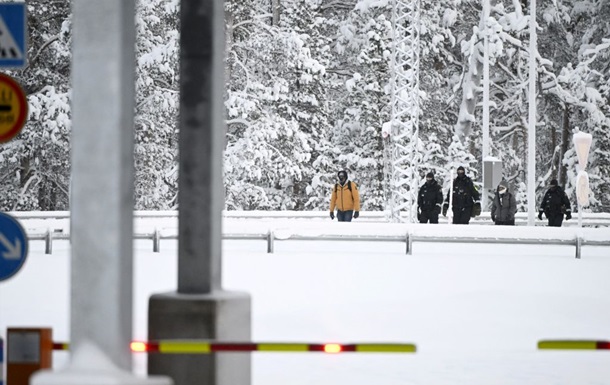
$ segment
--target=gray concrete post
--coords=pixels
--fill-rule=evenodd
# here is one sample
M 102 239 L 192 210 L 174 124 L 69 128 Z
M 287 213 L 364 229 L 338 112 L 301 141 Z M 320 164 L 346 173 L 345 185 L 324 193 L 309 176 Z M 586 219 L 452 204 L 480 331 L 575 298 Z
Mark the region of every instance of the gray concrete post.
M 129 346 L 132 334 L 133 164 L 133 127 L 135 54 L 135 0 L 73 0 L 72 129 L 72 152 L 71 227 L 72 231 L 71 284 L 70 366 L 59 372 L 44 371 L 36 373 L 30 383 L 34 385 L 94 384 L 103 385 L 171 385 L 171 379 L 159 377 L 151 379 L 135 378 L 131 373 L 131 354 Z
M 181 0 L 181 7 L 179 183 L 178 291 L 153 295 L 149 301 L 149 340 L 170 339 L 196 339 L 250 341 L 251 302 L 248 294 L 222 291 L 221 281 L 221 216 L 224 203 L 224 192 L 222 174 L 222 154 L 225 134 L 224 113 L 224 5 L 222 0 Z M 150 374 L 166 374 L 173 378 L 177 385 L 249 385 L 251 380 L 249 354 L 176 355 L 148 354 L 148 370 Z
M 72 247 L 71 270 L 71 345 L 76 348 L 85 341 L 95 343 L 119 368 L 131 370 L 131 357 L 129 347 L 132 331 L 133 157 L 133 127 L 135 55 L 134 0 L 74 0 L 73 5 L 73 23 L 74 27 L 72 81 L 73 86 L 72 103 L 73 116 L 72 135 L 72 194 L 71 209 Z

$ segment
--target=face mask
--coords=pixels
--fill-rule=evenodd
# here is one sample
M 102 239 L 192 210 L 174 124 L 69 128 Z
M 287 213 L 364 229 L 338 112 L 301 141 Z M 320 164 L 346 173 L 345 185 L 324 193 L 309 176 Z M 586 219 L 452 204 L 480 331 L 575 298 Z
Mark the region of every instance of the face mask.
M 426 179 L 426 183 L 431 184 L 433 180 L 434 179 L 428 178 Z
M 465 173 L 463 172 L 459 172 L 457 173 L 458 177 L 464 177 L 465 175 Z

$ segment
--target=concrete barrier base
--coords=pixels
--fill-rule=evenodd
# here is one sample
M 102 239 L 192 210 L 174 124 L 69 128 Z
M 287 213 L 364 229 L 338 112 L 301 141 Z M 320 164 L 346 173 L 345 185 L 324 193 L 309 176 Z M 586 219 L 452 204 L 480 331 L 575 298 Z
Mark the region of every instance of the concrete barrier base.
M 148 333 L 148 341 L 172 339 L 198 339 L 232 341 L 251 341 L 251 299 L 247 293 L 223 291 L 217 291 L 210 294 L 183 294 L 174 292 L 152 295 L 149 300 Z M 251 385 L 251 362 L 250 353 L 194 354 L 171 354 L 153 353 L 148 355 L 148 374 L 166 375 L 172 378 L 176 385 Z
M 173 385 L 172 381 L 169 377 L 159 376 L 153 376 L 144 378 L 136 377 L 131 373 L 123 370 L 115 366 L 111 361 L 101 350 L 91 343 L 83 343 L 72 352 L 70 364 L 63 370 L 58 371 L 46 370 L 42 370 L 33 374 L 30 380 L 30 385 L 81 385 L 85 384 L 90 385 Z

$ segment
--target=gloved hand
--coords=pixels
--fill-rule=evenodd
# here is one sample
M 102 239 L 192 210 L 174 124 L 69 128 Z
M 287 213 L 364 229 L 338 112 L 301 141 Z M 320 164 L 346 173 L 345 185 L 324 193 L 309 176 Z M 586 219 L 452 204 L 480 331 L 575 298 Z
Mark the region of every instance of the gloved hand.
M 538 218 L 539 220 L 543 220 L 542 215 L 543 215 L 543 211 L 539 211 Z
M 564 219 L 569 220 L 572 218 L 571 212 L 569 210 L 566 214 L 566 218 Z
M 333 210 L 332 212 L 331 210 L 330 215 L 331 220 L 334 220 L 335 216 Z
M 448 204 L 444 204 L 442 210 L 442 214 L 445 218 L 447 216 Z
M 353 217 L 354 218 L 358 218 L 359 216 L 359 211 L 355 211 Z
M 479 216 L 481 213 L 481 205 L 479 201 L 475 201 L 471 212 L 471 217 L 474 217 L 472 218 Z
M 435 206 L 434 211 L 435 214 L 437 215 L 441 214 L 441 207 L 442 206 L 439 205 Z
M 491 217 L 492 222 L 496 223 L 494 222 L 496 222 L 496 218 L 495 215 L 492 214 Z

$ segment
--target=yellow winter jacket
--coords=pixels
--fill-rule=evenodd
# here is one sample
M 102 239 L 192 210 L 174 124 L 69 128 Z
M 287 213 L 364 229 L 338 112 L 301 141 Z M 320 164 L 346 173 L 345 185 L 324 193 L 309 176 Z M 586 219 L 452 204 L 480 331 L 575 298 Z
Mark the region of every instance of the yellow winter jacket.
M 356 183 L 352 181 L 348 181 L 342 187 L 340 184 L 336 184 L 332 189 L 330 204 L 330 211 L 333 212 L 335 210 L 335 206 L 339 211 L 350 211 L 348 210 L 360 211 L 360 202 L 359 195 Z M 351 192 L 347 184 L 351 184 Z

